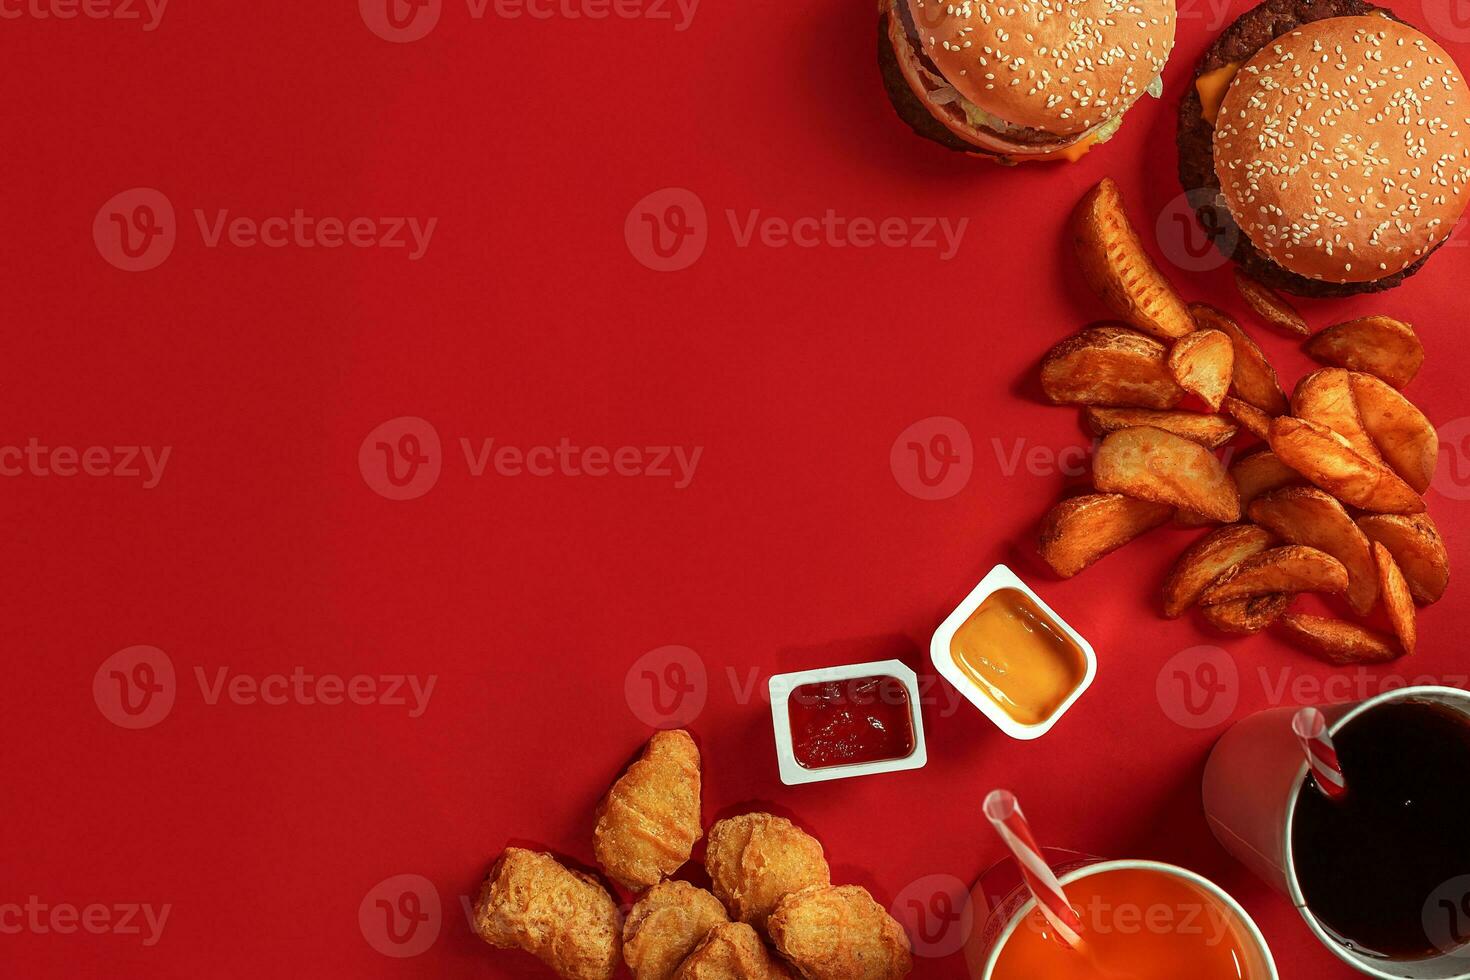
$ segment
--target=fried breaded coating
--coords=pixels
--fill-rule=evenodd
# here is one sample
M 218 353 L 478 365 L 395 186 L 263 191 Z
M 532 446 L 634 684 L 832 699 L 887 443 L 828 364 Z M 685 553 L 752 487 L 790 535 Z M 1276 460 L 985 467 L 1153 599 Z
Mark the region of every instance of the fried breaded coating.
M 685 961 L 674 976 L 674 980 L 792 980 L 792 974 L 767 948 L 753 928 L 743 923 L 730 923 L 714 928 Z
M 641 891 L 670 876 L 687 862 L 701 834 L 701 778 L 699 749 L 686 731 L 677 730 L 655 733 L 640 758 L 615 782 L 598 808 L 594 847 L 598 862 L 611 878 L 633 891 Z
M 710 892 L 683 881 L 665 881 L 649 889 L 630 911 L 624 926 L 623 957 L 636 980 L 667 980 L 711 930 L 729 922 L 724 906 Z
M 911 946 L 905 930 L 860 886 L 812 887 L 785 897 L 769 920 L 769 931 L 776 946 L 805 980 L 893 980 L 906 976 L 912 968 Z
M 764 930 L 769 916 L 783 897 L 808 886 L 830 884 L 830 871 L 819 842 L 788 820 L 765 813 L 752 813 L 719 821 L 710 829 L 706 857 L 706 866 L 711 878 L 714 892 L 724 903 L 733 918 Z
M 474 931 L 491 946 L 522 949 L 532 954 L 566 980 L 611 980 L 617 968 L 621 943 L 619 910 L 614 900 L 595 878 L 568 869 L 548 854 L 508 847 L 495 863 L 481 887 L 474 906 Z

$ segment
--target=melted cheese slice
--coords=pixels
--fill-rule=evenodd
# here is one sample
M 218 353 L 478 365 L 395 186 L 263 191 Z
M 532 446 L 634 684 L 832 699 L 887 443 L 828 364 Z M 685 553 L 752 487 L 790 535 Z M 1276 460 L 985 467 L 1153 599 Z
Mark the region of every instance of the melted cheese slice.
M 1201 99 L 1203 118 L 1213 126 L 1216 122 L 1222 103 L 1231 84 L 1244 64 L 1243 62 L 1235 62 L 1200 76 L 1196 81 L 1196 87 Z
M 1043 154 L 1027 155 L 1023 159 L 1035 161 L 1047 161 L 1064 160 L 1070 162 L 1077 162 L 1091 150 L 1096 143 L 1097 136 L 1086 136 L 1077 142 L 1062 149 Z

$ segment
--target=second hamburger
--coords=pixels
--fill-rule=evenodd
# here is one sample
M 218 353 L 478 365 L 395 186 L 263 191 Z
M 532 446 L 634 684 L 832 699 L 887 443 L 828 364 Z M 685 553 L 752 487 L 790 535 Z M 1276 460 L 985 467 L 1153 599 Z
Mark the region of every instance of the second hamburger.
M 1470 89 L 1449 55 L 1430 38 L 1363 0 L 1269 0 L 1236 21 L 1206 54 L 1179 112 L 1180 176 L 1205 226 L 1221 248 L 1259 282 L 1304 296 L 1339 297 L 1392 288 L 1414 273 L 1449 238 L 1470 200 Z

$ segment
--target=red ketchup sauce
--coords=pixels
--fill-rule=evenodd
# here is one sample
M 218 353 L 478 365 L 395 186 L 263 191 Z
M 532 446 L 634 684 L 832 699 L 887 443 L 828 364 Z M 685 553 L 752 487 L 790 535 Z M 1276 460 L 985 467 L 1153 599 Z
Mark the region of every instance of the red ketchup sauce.
M 915 742 L 909 694 L 903 683 L 889 675 L 807 684 L 794 689 L 789 698 L 788 711 L 796 761 L 804 768 L 816 769 L 905 758 L 914 751 Z

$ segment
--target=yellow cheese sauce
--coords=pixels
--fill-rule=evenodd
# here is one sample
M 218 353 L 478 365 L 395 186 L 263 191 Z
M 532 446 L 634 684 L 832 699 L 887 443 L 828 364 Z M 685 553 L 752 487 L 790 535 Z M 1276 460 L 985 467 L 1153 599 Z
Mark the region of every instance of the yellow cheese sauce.
M 1086 658 L 1080 646 L 1025 593 L 1016 588 L 1003 588 L 989 595 L 958 629 L 951 640 L 950 652 L 960 670 L 1019 724 L 1034 725 L 1049 719 L 1081 684 L 1086 674 Z

